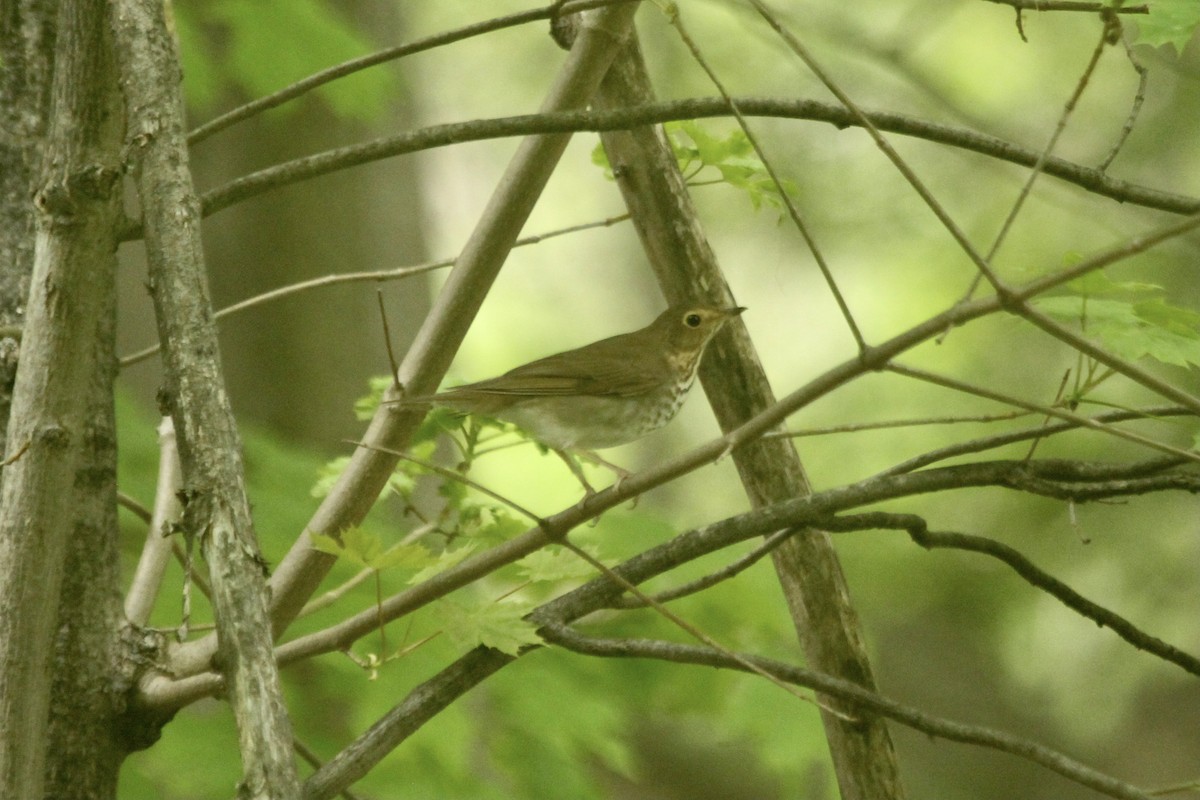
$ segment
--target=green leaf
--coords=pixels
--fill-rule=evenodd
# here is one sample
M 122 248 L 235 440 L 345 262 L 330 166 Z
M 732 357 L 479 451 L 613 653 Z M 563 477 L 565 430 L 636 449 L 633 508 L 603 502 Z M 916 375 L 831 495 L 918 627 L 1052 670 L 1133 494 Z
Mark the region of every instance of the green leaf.
M 403 567 L 411 569 L 422 569 L 434 561 L 432 554 L 424 546 L 417 544 L 397 544 L 385 550 L 380 536 L 357 528 L 352 528 L 342 532 L 340 542 L 333 537 L 321 534 L 310 534 L 314 549 L 337 556 L 363 568 L 381 570 Z
M 518 561 L 516 566 L 529 582 L 555 582 L 565 580 L 574 580 L 592 577 L 596 571 L 594 567 L 574 553 L 564 548 L 556 546 L 543 548 Z M 597 555 L 593 548 L 585 548 L 592 556 Z
M 337 556 L 341 555 L 343 551 L 342 543 L 330 535 L 310 533 L 310 538 L 313 544 L 313 548 L 321 552 Z
M 606 177 L 610 180 L 616 180 L 612 168 L 612 167 L 602 142 L 598 142 L 591 152 L 591 162 L 602 169 Z
M 1126 282 L 1116 282 L 1110 279 L 1103 271 L 1098 270 L 1089 273 L 1066 284 L 1067 288 L 1081 295 L 1094 296 L 1117 296 L 1130 293 L 1137 293 L 1161 291 L 1163 287 L 1153 284 L 1130 281 Z
M 313 497 L 322 498 L 327 496 L 344 470 L 348 466 L 350 459 L 347 455 L 333 459 L 322 466 L 318 471 L 317 480 L 311 488 L 310 493 Z
M 1172 306 L 1159 299 L 1133 303 L 1117 300 L 1076 297 L 1054 297 L 1037 300 L 1035 305 L 1050 316 L 1067 322 L 1078 323 L 1082 320 L 1084 333 L 1096 338 L 1108 349 L 1120 357 L 1131 360 L 1149 357 L 1164 363 L 1183 367 L 1200 364 L 1200 315 L 1190 310 Z
M 1156 47 L 1171 45 L 1180 53 L 1191 39 L 1200 23 L 1200 3 L 1195 0 L 1149 0 L 1149 15 L 1138 17 L 1136 22 L 1138 31 L 1137 41 Z
M 464 560 L 477 549 L 477 544 L 473 542 L 467 542 L 457 548 L 444 550 L 433 561 L 418 572 L 407 581 L 411 585 L 416 585 L 446 570 Z
M 470 649 L 480 645 L 492 648 L 515 657 L 523 646 L 542 644 L 533 624 L 522 618 L 532 610 L 533 604 L 512 599 L 496 602 L 489 601 L 470 605 L 455 601 L 443 600 L 436 604 L 436 616 L 443 630 L 450 639 L 464 649 Z
M 1160 298 L 1132 304 L 1135 314 L 1149 324 L 1162 327 L 1180 335 L 1190 338 L 1200 338 L 1200 313 L 1193 310 L 1170 305 Z

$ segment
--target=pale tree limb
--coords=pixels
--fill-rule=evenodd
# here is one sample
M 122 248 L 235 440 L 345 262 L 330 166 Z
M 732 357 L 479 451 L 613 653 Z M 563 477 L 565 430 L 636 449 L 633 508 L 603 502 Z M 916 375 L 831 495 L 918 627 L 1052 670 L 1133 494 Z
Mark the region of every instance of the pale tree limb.
M 128 139 L 145 222 L 150 281 L 160 339 L 165 344 L 163 402 L 170 410 L 178 440 L 185 487 L 184 530 L 198 539 L 210 569 L 221 665 L 237 726 L 243 769 L 239 797 L 288 800 L 298 795 L 299 783 L 292 751 L 292 735 L 273 654 L 263 563 L 255 537 L 244 480 L 240 438 L 225 389 L 200 240 L 198 202 L 188 169 L 178 55 L 160 3 L 149 0 L 115 0 L 112 15 L 129 117 Z
M 411 392 L 430 393 L 444 373 L 571 136 L 565 135 L 530 137 L 520 146 L 399 369 L 399 381 Z M 396 404 L 382 404 L 362 439 L 371 446 L 356 448 L 350 462 L 304 531 L 279 565 L 271 581 L 273 614 L 276 630 L 282 630 L 294 618 L 333 565 L 334 557 L 311 548 L 310 532 L 332 536 L 366 516 L 391 474 L 398 458 L 386 450 L 403 450 L 421 420 L 422 411 Z M 543 104 L 544 111 L 585 106 L 603 75 L 632 20 L 637 4 L 627 4 L 589 13 L 585 33 L 570 54 Z M 182 647 L 174 664 L 176 674 L 191 675 L 204 669 L 212 651 L 212 641 L 207 639 Z
M 0 691 L 0 797 L 42 798 L 47 786 L 62 788 L 55 780 L 43 780 L 47 769 L 64 767 L 47 750 L 51 738 L 63 745 L 62 719 L 48 731 L 53 686 L 66 691 L 63 708 L 77 709 L 78 693 L 94 676 L 55 676 L 55 643 L 62 614 L 73 622 L 99 620 L 73 603 L 59 606 L 63 589 L 85 579 L 71 538 L 93 524 L 102 560 L 109 553 L 115 526 L 115 489 L 103 475 L 112 469 L 111 411 L 95 421 L 89 417 L 101 409 L 104 384 L 111 390 L 113 356 L 111 334 L 115 316 L 115 236 L 121 207 L 120 174 L 121 120 L 109 39 L 103 35 L 105 4 L 100 0 L 82 0 L 55 17 L 48 129 L 39 145 L 45 150 L 32 201 L 36 231 L 29 289 L 0 479 Z M 115 630 L 70 632 L 60 646 L 72 650 L 96 644 L 96 669 L 106 669 Z M 93 758 L 109 757 L 112 735 L 94 742 Z M 76 493 L 80 473 L 100 469 L 100 479 Z M 32 6 L 4 12 L 25 15 L 34 26 Z M 77 515 L 102 509 L 99 518 L 85 519 Z M 100 609 L 100 619 L 111 620 L 107 605 Z M 92 575 L 102 580 L 107 562 Z M 119 761 L 108 759 L 112 777 Z M 98 771 L 105 766 L 88 760 Z
M 159 443 L 159 468 L 153 515 L 149 523 L 145 542 L 125 599 L 125 616 L 133 625 L 143 626 L 147 624 L 163 580 L 166 568 L 172 554 L 172 541 L 168 536 L 168 525 L 180 518 L 181 510 L 178 494 L 182 486 L 181 470 L 173 423 L 170 417 L 163 417 L 158 429 Z

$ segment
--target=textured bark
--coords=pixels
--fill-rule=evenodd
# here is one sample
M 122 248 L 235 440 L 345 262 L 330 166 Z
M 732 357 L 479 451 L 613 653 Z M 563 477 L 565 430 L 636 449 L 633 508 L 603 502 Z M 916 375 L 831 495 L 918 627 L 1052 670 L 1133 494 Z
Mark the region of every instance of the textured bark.
M 295 798 L 300 788 L 292 755 L 292 732 L 282 697 L 268 616 L 263 562 L 256 543 L 244 481 L 240 439 L 225 390 L 200 238 L 198 202 L 188 169 L 178 55 L 165 21 L 163 4 L 149 0 L 119 0 L 113 4 L 113 23 L 129 118 L 129 140 L 144 218 L 151 290 L 164 357 L 164 387 L 160 398 L 174 419 L 184 476 L 184 529 L 199 540 L 212 577 L 212 599 L 218 631 L 218 656 L 237 724 L 243 769 L 240 798 Z
M 721 306 L 734 301 L 703 232 L 673 154 L 656 128 L 644 127 L 600 134 L 634 223 L 669 304 L 701 299 Z M 816 670 L 852 681 L 873 691 L 875 684 L 840 565 L 827 534 L 814 531 L 791 538 L 772 555 L 808 664 Z M 824 702 L 854 718 L 852 722 L 822 711 L 825 728 L 842 796 L 848 800 L 881 800 L 904 797 L 893 748 L 884 720 L 825 697 Z M 699 376 L 722 429 L 728 431 L 776 401 L 744 325 L 736 320 L 710 345 Z M 798 452 L 789 439 L 760 439 L 732 453 L 748 497 L 756 508 L 811 492 Z M 655 101 L 637 43 L 632 41 L 607 75 L 596 106 L 608 109 Z
M 105 684 L 105 649 L 88 653 L 95 670 L 70 660 L 92 644 L 87 637 L 110 637 L 113 582 L 92 588 L 110 595 L 109 601 L 81 617 L 78 597 L 60 613 L 59 592 L 87 578 L 90 567 L 63 580 L 68 557 L 74 569 L 93 557 L 96 541 L 111 559 L 115 522 L 115 451 L 112 434 L 111 383 L 115 363 L 112 344 L 116 229 L 120 215 L 119 164 L 122 124 L 113 102 L 114 83 L 105 28 L 104 0 L 63 3 L 58 13 L 48 131 L 33 203 L 36 226 L 32 274 L 9 423 L 6 456 L 14 461 L 4 469 L 0 493 L 0 620 L 0 731 L 0 797 L 41 798 L 47 768 L 54 786 L 70 754 L 47 755 L 48 740 L 61 745 L 63 728 L 56 724 L 48 735 L 48 717 L 52 712 L 58 724 L 84 709 L 84 695 Z M 88 763 L 103 766 L 104 779 L 71 789 L 73 798 L 99 784 L 114 786 L 117 760 L 109 752 Z M 75 723 L 81 729 L 101 720 L 103 709 Z M 93 632 L 80 629 L 80 625 L 107 625 Z M 52 685 L 56 691 L 53 712 L 50 705 Z M 42 34 L 52 23 L 42 17 Z M 31 197 L 29 184 L 20 193 Z
M 0 0 L 0 130 L 5 132 L 0 138 L 0 452 L 4 452 L 14 382 L 18 363 L 20 334 L 33 266 L 35 218 L 31 197 L 42 156 L 48 112 L 57 3 L 46 0 Z

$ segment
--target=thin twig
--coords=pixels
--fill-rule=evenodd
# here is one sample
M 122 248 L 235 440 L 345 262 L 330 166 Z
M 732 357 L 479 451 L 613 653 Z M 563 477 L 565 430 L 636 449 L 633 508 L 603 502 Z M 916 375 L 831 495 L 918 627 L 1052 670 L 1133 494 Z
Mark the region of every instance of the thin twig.
M 458 482 L 483 494 L 510 508 L 536 524 L 544 526 L 545 520 L 541 517 L 510 499 L 469 478 L 464 474 L 421 459 L 416 458 L 404 452 L 356 440 L 344 440 L 349 444 L 362 448 L 366 448 L 391 455 L 401 460 L 415 464 L 444 478 Z
M 1194 675 L 1200 676 L 1200 659 L 1143 631 L 1124 617 L 1086 598 L 1049 573 L 1039 568 L 1019 551 L 1003 543 L 981 536 L 951 532 L 936 532 L 928 530 L 926 521 L 918 515 L 880 512 L 869 512 L 864 514 L 844 515 L 816 523 L 822 530 L 840 532 L 873 529 L 903 530 L 919 545 L 927 549 L 949 549 L 966 551 L 987 555 L 1004 563 L 1032 586 L 1052 596 L 1068 608 L 1099 626 L 1109 628 L 1131 645 L 1173 664 Z
M 685 28 L 677 5 L 673 3 L 668 8 L 668 18 L 694 59 L 703 70 L 726 103 L 765 169 L 787 210 L 789 216 L 809 249 L 846 324 L 860 350 L 866 349 L 867 345 L 846 300 L 835 279 L 831 268 L 817 243 L 814 235 L 805 222 L 774 166 L 742 112 Z
M 139 518 L 144 523 L 150 524 L 152 517 L 152 512 L 148 508 L 135 498 L 123 492 L 118 491 L 116 497 L 118 506 L 122 507 L 129 511 Z
M 734 577 L 768 555 L 787 539 L 796 534 L 798 530 L 790 529 L 774 533 L 751 551 L 722 568 L 702 577 L 673 588 L 655 594 L 651 596 L 656 603 L 664 603 L 697 593 Z M 618 609 L 643 608 L 648 604 L 642 600 L 640 594 L 630 597 L 621 596 L 614 600 L 610 607 Z
M 564 538 L 562 542 L 563 547 L 570 550 L 606 577 L 619 585 L 626 591 L 674 625 L 714 650 L 734 660 L 748 670 L 768 680 L 804 702 L 810 703 L 844 721 L 855 722 L 856 718 L 838 710 L 818 699 L 801 694 L 769 672 L 761 668 L 752 661 L 726 648 L 702 630 L 673 612 L 657 599 L 643 592 L 635 585 L 617 573 L 581 548 Z
M 763 438 L 796 438 L 897 428 L 970 423 L 988 423 L 1013 420 L 1033 413 L 1025 411 L 1016 411 L 1002 414 L 930 417 L 855 423 L 767 433 Z
M 985 258 L 991 263 L 1005 240 L 1016 218 L 1030 196 L 1033 187 L 1054 150 L 1074 110 L 1099 62 L 1100 57 L 1108 43 L 1108 30 L 1107 25 L 1102 29 L 1100 37 L 1083 71 L 1057 120 L 1055 128 L 1046 144 L 1040 152 L 1037 162 L 1034 164 L 1001 226 Z M 967 299 L 973 296 L 978 287 L 982 274 L 976 274 L 970 284 L 964 298 Z
M 376 65 L 473 37 L 538 20 L 550 19 L 559 14 L 571 13 L 632 0 L 570 0 L 565 3 L 556 3 L 536 9 L 495 18 L 424 38 L 404 45 L 400 45 L 347 61 L 309 76 L 267 96 L 256 99 L 198 127 L 188 135 L 188 145 L 194 145 L 236 123 L 297 98 L 322 85 Z
M 440 269 L 452 267 L 456 261 L 456 257 L 443 259 L 423 264 L 386 270 L 347 273 L 324 276 L 287 285 L 240 301 L 215 312 L 215 318 L 220 319 L 257 306 L 310 290 L 349 283 L 370 282 L 379 283 L 404 279 Z M 579 224 L 521 238 L 515 243 L 514 247 L 533 245 L 556 237 L 586 230 L 611 226 L 628 220 L 627 213 L 602 220 Z M 119 368 L 126 368 L 151 357 L 162 348 L 157 344 L 119 359 Z
M 323 764 L 323 762 L 314 751 L 299 739 L 294 737 L 293 740 L 293 747 L 297 753 L 305 762 L 315 769 L 319 769 Z M 360 796 L 352 792 L 348 789 L 343 789 L 339 795 L 347 800 L 361 800 Z
M 1196 462 L 1200 462 L 1200 453 L 1184 449 L 1129 431 L 1106 424 L 1095 418 L 1083 416 L 1067 410 L 1030 402 L 947 376 L 893 362 L 884 368 L 894 373 L 1009 405 L 1071 422 L 1081 427 L 1104 432 L 1158 451 Z
M 1132 6 L 1122 6 L 1115 8 L 1107 3 L 1095 2 L 1086 2 L 1079 0 L 986 0 L 990 2 L 1009 6 L 1019 10 L 1028 10 L 1042 12 L 1060 11 L 1073 12 L 1085 12 L 1096 13 L 1108 11 L 1123 14 L 1150 14 L 1149 6 L 1144 4 Z
M 1149 70 L 1136 57 L 1128 40 L 1122 35 L 1121 41 L 1128 60 L 1138 76 L 1138 85 L 1130 111 L 1122 130 L 1108 155 L 1103 159 L 1098 167 L 1099 172 L 1105 172 L 1117 156 L 1132 132 L 1144 101 L 1149 77 Z M 1124 7 L 1119 11 L 1125 11 Z
M 1003 293 L 1005 288 L 988 261 L 979 253 L 963 231 L 908 164 L 899 154 L 872 121 L 837 83 L 800 41 L 762 0 L 747 0 L 750 4 L 818 79 L 838 100 L 858 123 L 869 135 L 879 149 L 925 203 L 978 270 L 993 286 L 998 293 Z
M 913 471 L 953 457 L 980 452 L 1031 439 L 1044 438 L 1064 432 L 1079 430 L 1080 426 L 1068 420 L 1051 424 L 957 443 L 921 454 L 878 473 L 876 477 L 900 474 Z M 1106 423 L 1177 416 L 1195 416 L 1194 411 L 1176 406 L 1160 406 L 1145 409 L 1112 411 L 1094 416 L 1095 421 Z

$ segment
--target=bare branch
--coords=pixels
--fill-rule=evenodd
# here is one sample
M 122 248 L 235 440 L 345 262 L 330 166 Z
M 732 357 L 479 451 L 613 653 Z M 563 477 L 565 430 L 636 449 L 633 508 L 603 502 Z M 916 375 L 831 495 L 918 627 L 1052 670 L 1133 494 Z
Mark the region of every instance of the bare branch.
M 1070 609 L 1101 627 L 1107 627 L 1136 648 L 1174 664 L 1194 675 L 1200 676 L 1200 659 L 1143 631 L 1125 618 L 1086 598 L 1049 573 L 1039 568 L 1017 550 L 1000 542 L 985 537 L 960 533 L 929 531 L 925 520 L 917 515 L 872 512 L 863 514 L 839 516 L 821 524 L 825 529 L 833 531 L 876 529 L 896 529 L 906 531 L 914 542 L 927 549 L 954 549 L 984 554 L 1003 562 L 1028 583 L 1054 597 Z
M 885 470 L 879 476 L 898 474 L 913 471 L 952 457 L 980 452 L 1018 442 L 1048 437 L 1056 434 L 1091 426 L 1081 426 L 1072 421 L 1060 422 L 957 443 L 922 454 Z M 1179 416 L 1195 416 L 1191 410 L 1173 406 L 1163 406 L 1134 410 L 1111 411 L 1089 418 L 1106 425 L 1120 421 L 1141 420 Z
M 159 468 L 153 516 L 149 522 L 146 539 L 125 600 L 125 615 L 133 625 L 144 626 L 150 617 L 172 549 L 172 541 L 167 535 L 167 524 L 181 517 L 181 509 L 178 497 L 182 484 L 179 459 L 173 423 L 169 417 L 164 417 L 158 429 L 159 443 Z
M 1149 6 L 1144 4 L 1128 6 L 1097 2 L 1089 2 L 1078 0 L 985 0 L 989 2 L 1010 6 L 1019 11 L 1024 10 L 1043 12 L 1059 11 L 1096 13 L 1103 12 L 1126 14 L 1149 14 Z
M 1149 800 L 1149 795 L 1137 787 L 1104 774 L 1044 745 L 993 729 L 946 720 L 885 698 L 851 682 L 774 660 L 743 654 L 740 659 L 746 659 L 783 680 L 809 687 L 827 695 L 838 697 L 869 712 L 883 716 L 934 737 L 993 749 L 1035 762 L 1075 782 L 1111 797 Z M 739 662 L 710 648 L 646 639 L 608 639 L 581 635 L 564 624 L 545 624 L 539 631 L 547 641 L 575 652 L 594 656 L 625 658 L 650 658 L 683 664 L 692 664 L 745 671 Z
M 891 372 L 1009 405 L 1067 421 L 1079 426 L 1098 431 L 1188 460 L 1200 462 L 1200 454 L 1159 441 L 1137 433 L 1105 424 L 1095 417 L 1088 417 L 1057 407 L 1028 402 L 1012 396 L 942 375 L 892 362 L 885 368 Z M 1200 414 L 1200 402 L 1196 408 L 1187 407 L 1192 414 Z
M 722 568 L 702 577 L 671 589 L 665 590 L 652 596 L 656 602 L 663 603 L 697 593 L 736 576 L 769 554 L 788 538 L 797 534 L 796 530 L 785 530 L 772 534 L 750 552 Z M 619 609 L 629 609 L 646 607 L 647 603 L 637 596 L 622 596 L 614 600 L 611 607 Z
M 201 199 L 205 217 L 244 200 L 270 190 L 357 165 L 409 153 L 473 141 L 553 133 L 613 130 L 677 120 L 728 116 L 728 103 L 720 97 L 669 101 L 609 111 L 562 111 L 433 126 L 352 146 L 343 147 L 276 165 L 237 179 L 206 193 Z M 963 128 L 926 122 L 906 115 L 887 112 L 862 112 L 877 129 L 964 149 L 1030 168 L 1038 162 L 1039 152 Z M 1045 173 L 1074 184 L 1094 194 L 1137 205 L 1183 214 L 1200 212 L 1200 200 L 1111 178 L 1100 170 L 1053 157 L 1045 161 Z M 828 122 L 839 128 L 859 126 L 861 122 L 840 105 L 787 98 L 734 97 L 739 109 L 746 115 Z M 139 225 L 122 231 L 123 240 L 138 238 L 143 234 Z
M 412 266 L 383 270 L 334 274 L 299 282 L 278 288 L 240 301 L 215 312 L 214 316 L 217 320 L 255 307 L 303 292 L 340 284 L 366 282 L 381 283 L 408 278 L 440 269 L 452 267 L 457 261 L 454 257 Z M 603 220 L 571 226 L 521 238 L 512 246 L 517 247 L 532 245 L 560 236 L 594 228 L 611 226 L 628 219 L 628 215 L 618 215 Z M 125 368 L 140 362 L 160 351 L 161 345 L 156 344 L 120 359 L 119 367 Z

